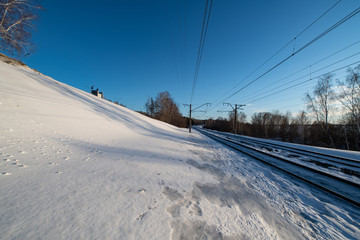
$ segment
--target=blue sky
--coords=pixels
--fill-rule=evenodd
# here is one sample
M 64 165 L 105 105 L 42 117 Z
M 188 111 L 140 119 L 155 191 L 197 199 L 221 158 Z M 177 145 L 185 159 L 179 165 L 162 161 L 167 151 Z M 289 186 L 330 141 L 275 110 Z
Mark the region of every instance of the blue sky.
M 26 64 L 57 80 L 86 91 L 93 85 L 103 91 L 106 98 L 118 101 L 131 109 L 144 111 L 144 105 L 148 97 L 155 97 L 160 91 L 169 91 L 179 106 L 182 113 L 187 115 L 187 110 L 182 104 L 189 104 L 206 0 L 133 0 L 73 1 L 42 1 L 45 11 L 41 12 L 33 38 L 36 48 L 35 52 L 23 60 Z M 360 0 L 342 0 L 330 11 L 288 46 L 254 73 L 245 78 L 328 9 L 339 0 L 300 1 L 290 0 L 269 1 L 261 0 L 244 1 L 234 0 L 214 0 L 201 65 L 192 103 L 195 107 L 208 102 L 212 104 L 207 113 L 193 113 L 198 118 L 225 116 L 228 114 L 217 112 L 231 110 L 223 105 L 224 101 L 234 104 L 247 104 L 243 111 L 250 117 L 254 112 L 275 110 L 296 112 L 305 109 L 303 99 L 307 91 L 311 91 L 316 83 L 316 79 L 283 92 L 252 102 L 257 99 L 292 85 L 342 67 L 360 60 L 360 54 L 325 68 L 329 65 L 360 52 L 360 14 L 355 16 L 263 77 L 230 98 L 228 97 L 316 37 L 341 19 L 360 6 Z M 334 73 L 336 78 L 342 78 L 346 72 L 345 68 Z M 314 65 L 314 63 L 346 47 L 346 49 Z M 287 78 L 283 78 L 302 69 L 304 70 Z

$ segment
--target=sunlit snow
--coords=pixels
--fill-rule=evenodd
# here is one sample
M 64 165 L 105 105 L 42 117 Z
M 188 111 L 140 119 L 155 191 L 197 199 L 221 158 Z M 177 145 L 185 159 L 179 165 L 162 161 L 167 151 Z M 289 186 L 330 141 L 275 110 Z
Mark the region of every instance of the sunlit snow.
M 146 117 L 140 114 L 59 82 L 23 66 L 8 64 L 0 61 L 0 239 L 243 239 L 360 239 L 360 210 L 347 203 L 240 155 L 195 131 L 189 135 L 188 131 Z

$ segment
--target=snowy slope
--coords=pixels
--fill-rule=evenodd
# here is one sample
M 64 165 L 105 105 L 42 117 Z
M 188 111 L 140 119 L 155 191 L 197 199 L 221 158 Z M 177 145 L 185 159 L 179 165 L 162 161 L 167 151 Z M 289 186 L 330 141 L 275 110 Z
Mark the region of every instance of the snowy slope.
M 189 134 L 186 129 L 182 129 L 148 118 L 130 110 L 113 104 L 50 78 L 23 66 L 7 64 L 0 60 L 0 239 L 305 239 L 360 239 L 359 210 L 301 183 L 292 181 L 260 164 L 253 162 L 196 133 Z

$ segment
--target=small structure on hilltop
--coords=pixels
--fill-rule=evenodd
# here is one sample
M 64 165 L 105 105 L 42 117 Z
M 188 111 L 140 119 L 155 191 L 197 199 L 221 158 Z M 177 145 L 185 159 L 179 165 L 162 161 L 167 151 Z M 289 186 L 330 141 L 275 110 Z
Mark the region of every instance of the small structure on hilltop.
M 101 99 L 103 98 L 103 92 L 99 92 L 99 89 L 94 90 L 94 86 L 91 86 L 91 93 Z

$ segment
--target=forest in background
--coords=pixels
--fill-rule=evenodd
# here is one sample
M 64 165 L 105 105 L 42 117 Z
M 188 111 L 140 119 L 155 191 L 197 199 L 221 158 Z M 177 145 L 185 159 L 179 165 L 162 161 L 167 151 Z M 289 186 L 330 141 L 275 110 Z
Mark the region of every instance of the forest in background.
M 202 124 L 204 128 L 249 136 L 302 144 L 333 148 L 360 151 L 360 66 L 359 64 L 356 68 L 348 69 L 347 75 L 343 81 L 335 80 L 334 75 L 325 75 L 320 78 L 312 92 L 305 95 L 305 99 L 307 107 L 307 111 L 302 111 L 294 115 L 290 112 L 282 113 L 277 110 L 270 112 L 264 112 L 254 113 L 250 118 L 243 112 L 237 113 L 235 122 L 235 112 L 230 112 L 228 118 L 222 118 L 202 120 L 192 119 L 192 125 Z M 146 113 L 142 114 L 179 127 L 189 127 L 189 118 L 182 116 L 176 103 L 168 91 L 158 93 L 155 98 L 149 97 L 145 105 Z
M 320 78 L 312 93 L 306 93 L 305 98 L 307 106 L 307 111 L 302 111 L 294 115 L 290 112 L 282 113 L 278 111 L 254 113 L 251 117 L 249 122 L 245 113 L 241 112 L 237 115 L 235 126 L 234 113 L 230 113 L 228 118 L 209 119 L 205 121 L 204 127 L 209 129 L 234 133 L 243 135 L 309 145 L 359 151 L 360 147 L 360 64 L 356 67 L 348 70 L 347 75 L 343 81 L 335 80 L 334 75 L 327 74 Z

